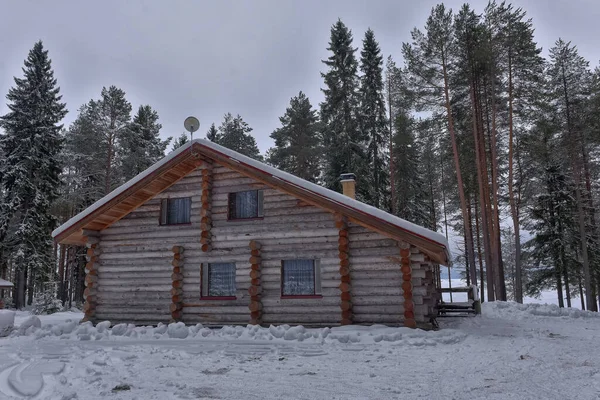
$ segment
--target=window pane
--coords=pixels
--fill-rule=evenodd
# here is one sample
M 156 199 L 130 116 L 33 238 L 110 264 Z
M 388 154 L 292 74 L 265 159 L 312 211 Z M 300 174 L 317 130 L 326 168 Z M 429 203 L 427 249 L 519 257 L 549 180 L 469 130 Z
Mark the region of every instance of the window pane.
M 235 279 L 235 263 L 213 263 L 208 265 L 208 296 L 214 297 L 235 296 L 236 292 Z
M 229 219 L 242 219 L 259 217 L 259 191 L 254 190 L 252 191 L 248 191 L 233 193 L 229 193 Z
M 283 263 L 282 273 L 283 291 L 283 295 L 315 295 L 315 281 L 314 260 L 285 260 Z
M 179 198 L 177 199 L 168 199 L 167 216 L 167 224 L 182 224 L 190 222 L 191 208 L 191 198 Z

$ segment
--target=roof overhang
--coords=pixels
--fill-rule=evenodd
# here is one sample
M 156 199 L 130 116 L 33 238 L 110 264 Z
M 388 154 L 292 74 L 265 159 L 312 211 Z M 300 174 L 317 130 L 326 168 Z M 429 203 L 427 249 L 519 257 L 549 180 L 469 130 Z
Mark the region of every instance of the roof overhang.
M 446 265 L 450 259 L 447 241 L 442 235 L 399 218 L 341 194 L 311 183 L 206 140 L 196 139 L 175 151 L 144 172 L 98 201 L 54 231 L 53 236 L 58 243 L 83 245 L 86 241 L 84 230 L 100 231 L 106 228 L 172 185 L 194 170 L 204 162 L 213 162 L 224 166 L 302 200 L 307 203 L 345 216 L 351 221 L 396 240 L 407 242 L 417 247 L 430 257 L 434 262 Z

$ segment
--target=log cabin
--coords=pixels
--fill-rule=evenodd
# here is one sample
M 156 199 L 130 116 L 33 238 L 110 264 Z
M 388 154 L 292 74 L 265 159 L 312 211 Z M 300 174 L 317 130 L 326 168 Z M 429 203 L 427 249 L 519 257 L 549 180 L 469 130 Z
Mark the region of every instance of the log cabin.
M 206 140 L 196 139 L 179 148 L 148 169 L 67 221 L 53 232 L 54 241 L 64 245 L 87 246 L 84 320 L 151 325 L 176 321 L 213 326 L 237 324 L 301 324 L 307 326 L 335 326 L 351 324 L 384 324 L 393 326 L 428 327 L 436 315 L 436 307 L 441 299 L 439 266 L 449 262 L 448 243 L 443 235 L 416 225 L 354 199 L 354 174 L 342 175 L 343 194 L 306 181 Z

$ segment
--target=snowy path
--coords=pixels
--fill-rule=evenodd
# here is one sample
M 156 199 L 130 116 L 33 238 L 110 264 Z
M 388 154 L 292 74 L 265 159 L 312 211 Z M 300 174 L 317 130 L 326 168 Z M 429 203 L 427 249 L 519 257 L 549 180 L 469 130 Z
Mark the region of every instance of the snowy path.
M 444 322 L 444 329 L 438 332 L 413 331 L 401 328 L 350 328 L 334 329 L 325 336 L 322 330 L 306 330 L 303 341 L 298 340 L 301 334 L 289 335 L 287 341 L 275 331 L 235 328 L 216 331 L 192 330 L 186 339 L 171 339 L 150 329 L 137 328 L 129 332 L 134 337 L 118 336 L 106 329 L 98 340 L 80 340 L 88 330 L 75 330 L 69 334 L 36 338 L 36 334 L 0 339 L 0 399 L 22 398 L 39 390 L 34 399 L 102 399 L 106 397 L 120 399 L 384 399 L 455 399 L 474 398 L 497 399 L 597 399 L 600 393 L 600 354 L 597 344 L 600 339 L 600 318 L 593 314 L 574 310 L 561 316 L 556 308 L 536 305 L 522 306 L 506 303 L 484 305 L 484 316 Z M 129 384 L 132 389 L 115 393 L 111 389 L 120 384 Z M 55 316 L 53 324 L 61 318 Z

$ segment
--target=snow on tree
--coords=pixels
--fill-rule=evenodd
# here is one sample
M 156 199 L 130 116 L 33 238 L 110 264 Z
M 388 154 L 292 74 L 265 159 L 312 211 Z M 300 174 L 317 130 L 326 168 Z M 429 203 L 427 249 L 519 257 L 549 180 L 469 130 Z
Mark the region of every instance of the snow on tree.
M 355 56 L 356 49 L 352 47 L 352 33 L 340 19 L 331 27 L 331 35 L 328 49 L 331 53 L 328 59 L 321 61 L 330 69 L 325 73 L 321 74 L 324 79 L 325 86 L 322 90 L 326 98 L 321 104 L 321 120 L 323 124 L 323 142 L 325 153 L 325 164 L 323 177 L 325 186 L 336 191 L 341 191 L 341 186 L 339 179 L 341 174 L 352 172 L 357 174 L 358 198 L 367 186 L 366 177 L 360 174 L 366 161 L 367 143 L 365 135 L 359 130 L 358 114 L 359 100 L 358 91 L 359 81 L 357 73 L 358 69 L 358 63 Z
M 235 117 L 230 113 L 226 113 L 223 121 L 219 128 L 216 136 L 214 142 L 235 151 L 252 158 L 262 161 L 262 157 L 256 143 L 255 139 L 250 133 L 252 129 L 242 118 L 239 114 Z
M 9 258 L 17 272 L 14 301 L 17 308 L 25 306 L 25 284 L 28 279 L 28 296 L 31 302 L 33 295 L 33 282 L 44 281 L 52 274 L 52 242 L 50 234 L 56 224 L 56 218 L 49 213 L 52 203 L 58 196 L 61 168 L 59 155 L 63 144 L 60 132 L 62 128 L 60 122 L 67 112 L 55 78 L 48 53 L 40 40 L 34 46 L 24 63 L 23 78 L 14 78 L 15 84 L 7 94 L 9 112 L 0 118 L 0 125 L 6 133 L 0 137 L 0 147 L 4 156 L 0 167 L 2 202 L 0 206 L 0 238 L 2 258 Z
M 363 165 L 364 169 L 358 173 L 365 176 L 368 185 L 364 188 L 357 188 L 366 202 L 381 209 L 387 202 L 387 189 L 389 182 L 386 155 L 386 138 L 388 129 L 384 96 L 383 69 L 383 58 L 378 44 L 375 39 L 374 32 L 368 28 L 363 41 L 363 48 L 360 61 L 360 69 L 363 74 L 360 79 L 360 102 L 359 115 L 360 129 L 367 142 L 367 160 Z
M 166 148 L 173 138 L 170 137 L 163 141 L 159 136 L 162 126 L 158 121 L 159 117 L 157 112 L 148 105 L 144 105 L 139 107 L 138 111 L 130 124 L 128 129 L 124 131 L 121 146 L 122 156 L 121 167 L 126 181 L 147 169 L 159 160 L 164 157 Z

